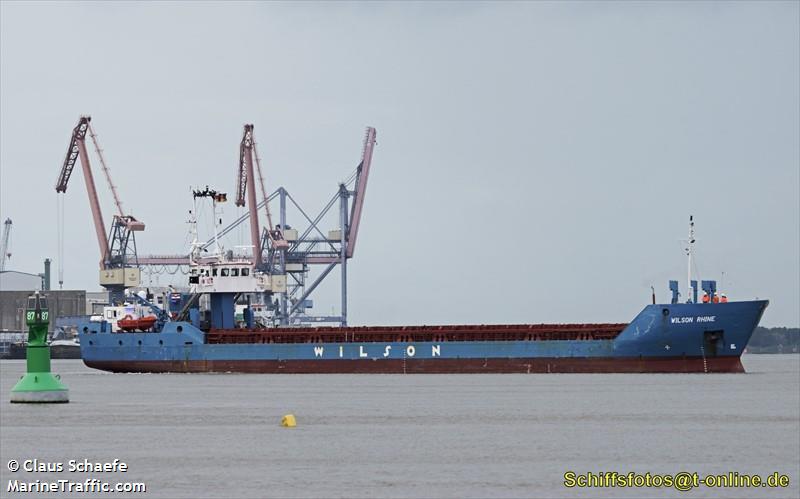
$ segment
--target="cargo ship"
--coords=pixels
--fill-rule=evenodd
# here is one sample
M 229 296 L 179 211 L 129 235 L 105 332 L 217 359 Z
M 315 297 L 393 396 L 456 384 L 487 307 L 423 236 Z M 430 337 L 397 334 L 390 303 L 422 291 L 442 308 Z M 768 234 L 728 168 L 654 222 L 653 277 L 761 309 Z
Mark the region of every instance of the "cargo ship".
M 106 320 L 88 320 L 79 326 L 81 356 L 87 367 L 116 372 L 232 372 L 255 373 L 479 373 L 638 372 L 744 372 L 740 357 L 768 304 L 767 299 L 721 303 L 675 303 L 647 305 L 630 323 L 591 324 L 547 324 L 330 327 L 204 328 L 195 321 L 163 320 L 141 321 L 154 326 L 144 330 L 116 329 Z
M 321 373 L 667 373 L 671 372 L 724 373 L 744 372 L 740 358 L 769 301 L 765 300 L 720 302 L 715 281 L 702 281 L 703 298 L 698 300 L 698 282 L 687 278 L 688 298 L 681 304 L 677 281 L 670 281 L 671 303 L 657 304 L 655 298 L 629 323 L 330 327 L 255 327 L 253 311 L 244 309 L 245 321 L 237 328 L 234 319 L 236 297 L 246 293 L 259 294 L 269 289 L 270 275 L 257 270 L 249 260 L 224 258 L 221 254 L 214 259 L 192 260 L 189 276 L 191 291 L 178 307 L 182 313 L 170 314 L 147 301 L 145 297 L 132 295 L 139 303 L 136 313 L 127 305 L 128 312 L 118 324 L 106 319 L 118 312 L 78 324 L 82 359 L 88 367 L 114 372 Z M 693 238 L 691 227 L 687 251 L 690 269 Z M 199 305 L 203 296 L 209 308 L 201 311 Z
M 201 329 L 189 322 L 171 321 L 164 324 L 160 332 L 112 332 L 101 322 L 86 323 L 81 334 L 81 356 L 88 367 L 115 372 L 359 373 L 487 373 L 744 372 L 740 357 L 769 301 L 762 300 L 715 304 L 649 304 L 628 324 L 552 324 L 365 327 L 333 327 L 246 329 Z

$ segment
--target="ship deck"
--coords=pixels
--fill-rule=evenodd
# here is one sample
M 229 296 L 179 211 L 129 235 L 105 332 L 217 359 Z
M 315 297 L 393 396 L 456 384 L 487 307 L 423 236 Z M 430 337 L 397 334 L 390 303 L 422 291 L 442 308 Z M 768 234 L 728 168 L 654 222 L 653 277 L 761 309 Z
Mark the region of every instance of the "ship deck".
M 206 343 L 213 344 L 290 343 L 357 343 L 380 342 L 453 342 L 476 341 L 575 341 L 614 340 L 625 328 L 628 323 L 609 323 L 605 324 L 534 324 L 512 325 L 447 325 L 425 326 L 375 326 L 353 327 L 292 327 L 261 329 L 211 329 L 206 334 Z

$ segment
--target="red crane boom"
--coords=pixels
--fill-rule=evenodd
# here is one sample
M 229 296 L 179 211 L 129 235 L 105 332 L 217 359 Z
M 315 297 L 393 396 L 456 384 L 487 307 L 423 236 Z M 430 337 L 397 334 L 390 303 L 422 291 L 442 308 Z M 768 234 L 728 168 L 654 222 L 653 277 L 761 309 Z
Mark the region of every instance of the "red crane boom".
M 55 188 L 57 192 L 62 193 L 66 192 L 69 180 L 76 163 L 80 160 L 87 191 L 97 239 L 101 254 L 100 269 L 115 265 L 125 266 L 125 247 L 111 247 L 104 222 L 85 142 L 86 134 L 91 136 L 103 170 L 113 196 L 119 214 L 114 216 L 113 227 L 123 229 L 123 235 L 112 239 L 112 243 L 127 246 L 127 234 L 131 231 L 143 231 L 146 225 L 132 216 L 124 214 L 121 201 L 111 178 L 110 173 L 95 133 L 90 123 L 91 116 L 81 116 L 78 123 L 73 130 L 68 149 Z M 120 251 L 120 255 L 115 254 Z
M 346 254 L 347 258 L 352 258 L 354 252 L 363 206 L 374 146 L 376 142 L 376 130 L 372 127 L 368 127 L 366 131 L 362 155 L 362 160 L 358 167 L 357 178 L 356 177 L 354 198 L 351 213 L 349 229 L 347 237 L 347 249 Z
M 96 233 L 101 255 L 101 268 L 108 259 L 109 255 L 109 246 L 105 227 L 94 181 L 85 145 L 85 137 L 89 127 L 91 116 L 81 116 L 78 123 L 74 129 L 62 168 L 56 184 L 56 192 L 62 193 L 66 192 L 68 183 L 76 162 L 80 159 Z
M 252 146 L 255 159 L 255 164 L 258 172 L 261 194 L 264 201 L 264 207 L 266 214 L 268 226 L 267 234 L 273 248 L 280 250 L 289 249 L 289 243 L 283 238 L 283 227 L 279 230 L 275 230 L 272 221 L 271 214 L 269 209 L 268 196 L 265 186 L 264 177 L 262 172 L 260 158 L 257 149 L 257 145 L 254 134 L 252 137 L 253 141 Z
M 253 258 L 255 266 L 260 266 L 261 262 L 261 256 L 260 233 L 257 212 L 257 206 L 255 189 L 253 157 L 253 131 L 254 125 L 245 123 L 243 135 L 240 145 L 240 155 L 237 182 L 237 196 L 235 202 L 236 206 L 241 206 L 248 205 L 249 213 L 251 238 L 253 249 Z M 246 193 L 247 199 L 245 204 L 245 195 Z

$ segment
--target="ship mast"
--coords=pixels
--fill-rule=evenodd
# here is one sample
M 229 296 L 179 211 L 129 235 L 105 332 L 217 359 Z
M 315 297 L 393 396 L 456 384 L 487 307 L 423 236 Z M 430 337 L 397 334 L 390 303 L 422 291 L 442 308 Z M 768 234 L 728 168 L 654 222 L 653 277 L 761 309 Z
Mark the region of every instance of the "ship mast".
M 692 298 L 694 295 L 694 290 L 692 285 L 691 276 L 692 259 L 693 247 L 695 242 L 694 233 L 694 227 L 693 216 L 690 214 L 689 223 L 689 236 L 687 240 L 687 246 L 685 250 L 687 255 L 687 285 L 688 295 L 687 302 L 691 302 Z
M 221 218 L 218 219 L 217 205 L 217 197 L 216 195 L 212 197 L 213 226 L 213 233 L 215 252 L 215 256 L 220 258 L 222 254 L 222 249 L 219 243 L 218 230 L 218 220 L 221 222 Z
M 206 197 L 211 198 L 212 204 L 213 230 L 214 252 L 214 257 L 221 258 L 222 254 L 222 248 L 219 243 L 218 226 L 218 219 L 221 224 L 221 219 L 217 218 L 218 214 L 217 207 L 217 203 L 227 201 L 227 194 L 210 189 L 207 185 L 205 190 L 192 190 L 193 196 L 194 212 L 190 218 L 191 229 L 194 240 L 192 243 L 193 253 L 196 251 L 198 255 L 203 245 L 197 243 L 197 230 L 196 226 L 197 200 L 198 197 Z

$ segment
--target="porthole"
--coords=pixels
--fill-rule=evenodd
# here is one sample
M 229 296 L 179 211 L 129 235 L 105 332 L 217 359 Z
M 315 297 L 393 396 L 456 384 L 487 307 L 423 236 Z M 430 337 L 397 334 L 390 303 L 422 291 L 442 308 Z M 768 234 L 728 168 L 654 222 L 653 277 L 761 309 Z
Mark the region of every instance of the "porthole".
M 183 331 L 183 327 L 178 325 L 176 329 L 178 333 L 181 333 Z

